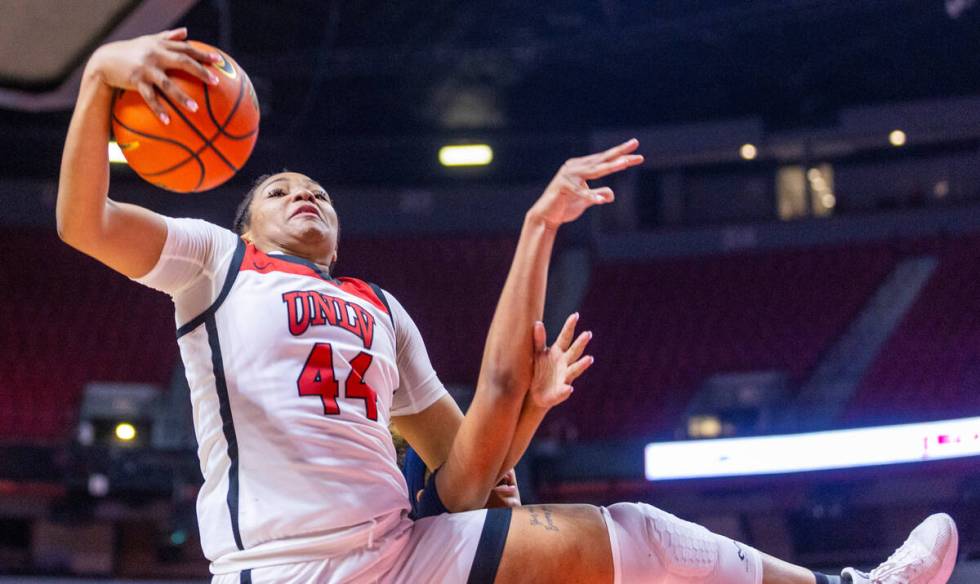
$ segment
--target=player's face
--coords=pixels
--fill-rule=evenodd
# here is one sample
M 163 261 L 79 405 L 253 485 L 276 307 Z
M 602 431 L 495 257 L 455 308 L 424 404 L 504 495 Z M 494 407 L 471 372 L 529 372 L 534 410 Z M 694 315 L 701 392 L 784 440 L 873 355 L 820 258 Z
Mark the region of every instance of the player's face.
M 251 204 L 250 222 L 246 237 L 262 249 L 268 248 L 281 250 L 305 257 L 314 261 L 331 263 L 336 257 L 338 226 L 338 219 L 329 195 L 318 183 L 301 173 L 285 172 L 270 176 L 257 189 Z

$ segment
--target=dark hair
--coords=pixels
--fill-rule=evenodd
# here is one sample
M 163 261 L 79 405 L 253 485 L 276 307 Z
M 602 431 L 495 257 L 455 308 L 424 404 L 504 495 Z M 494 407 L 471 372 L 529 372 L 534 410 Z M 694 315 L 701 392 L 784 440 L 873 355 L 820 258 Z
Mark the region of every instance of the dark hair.
M 271 174 L 263 174 L 256 179 L 237 208 L 233 223 L 233 231 L 239 235 L 243 234 L 249 226 L 251 218 L 250 211 L 250 207 L 256 193 L 261 185 L 273 175 Z

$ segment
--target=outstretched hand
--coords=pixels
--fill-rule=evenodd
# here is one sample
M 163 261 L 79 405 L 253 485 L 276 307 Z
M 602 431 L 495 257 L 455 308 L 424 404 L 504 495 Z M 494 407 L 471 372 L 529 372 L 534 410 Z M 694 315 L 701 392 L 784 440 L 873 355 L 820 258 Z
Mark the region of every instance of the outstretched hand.
M 168 70 L 181 70 L 211 85 L 217 85 L 220 79 L 205 66 L 222 60 L 220 55 L 199 50 L 187 41 L 187 28 L 180 28 L 159 33 L 111 43 L 102 46 L 93 55 L 88 66 L 106 85 L 114 88 L 138 91 L 149 107 L 165 125 L 169 123 L 169 116 L 161 101 L 161 96 L 166 96 L 174 103 L 193 111 L 198 110 L 198 104 L 169 78 Z
M 565 401 L 573 391 L 572 383 L 595 362 L 592 356 L 581 356 L 592 337 L 592 332 L 583 332 L 572 342 L 579 316 L 576 312 L 568 317 L 554 344 L 550 347 L 546 347 L 546 331 L 542 321 L 535 322 L 533 332 L 534 354 L 534 373 L 528 395 L 533 404 L 542 408 L 551 408 Z
M 543 194 L 532 207 L 529 213 L 541 217 L 549 227 L 556 229 L 562 224 L 577 220 L 589 207 L 613 202 L 614 194 L 611 188 L 605 187 L 594 189 L 590 187 L 587 181 L 601 178 L 640 164 L 644 161 L 643 155 L 633 154 L 639 146 L 638 140 L 632 139 L 619 145 L 602 152 L 583 157 L 573 158 L 566 161 L 546 188 Z

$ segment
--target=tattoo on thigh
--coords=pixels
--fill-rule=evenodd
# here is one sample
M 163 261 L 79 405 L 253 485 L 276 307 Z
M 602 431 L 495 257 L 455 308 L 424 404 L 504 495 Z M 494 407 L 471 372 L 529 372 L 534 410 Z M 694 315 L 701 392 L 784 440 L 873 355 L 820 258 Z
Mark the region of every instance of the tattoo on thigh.
M 560 531 L 558 527 L 554 524 L 553 517 L 553 512 L 546 506 L 542 506 L 540 509 L 540 513 L 533 508 L 529 508 L 530 516 L 529 524 L 532 526 L 540 526 L 546 530 L 551 531 Z M 543 513 L 543 523 L 541 517 Z

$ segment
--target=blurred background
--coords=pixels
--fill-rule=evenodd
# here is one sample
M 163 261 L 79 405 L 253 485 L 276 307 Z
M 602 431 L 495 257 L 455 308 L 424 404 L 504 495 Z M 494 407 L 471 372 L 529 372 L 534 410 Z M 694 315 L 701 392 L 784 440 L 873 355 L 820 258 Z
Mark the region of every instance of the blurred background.
M 337 273 L 376 281 L 399 298 L 417 321 L 439 375 L 464 405 L 472 394 L 485 334 L 527 208 L 564 160 L 638 136 L 646 164 L 611 181 L 618 201 L 562 229 L 552 264 L 545 321 L 554 332 L 565 315 L 580 309 L 597 361 L 569 401 L 551 413 L 519 471 L 525 502 L 646 501 L 791 561 L 826 570 L 878 564 L 930 511 L 948 511 L 960 522 L 961 552 L 955 583 L 980 583 L 980 163 L 980 8 L 971 0 L 649 0 L 354 2 L 299 0 L 0 0 L 0 575 L 0 582 L 67 581 L 75 578 L 207 581 L 193 508 L 201 478 L 169 298 L 132 283 L 62 244 L 53 227 L 59 160 L 81 69 L 91 51 L 104 42 L 178 26 L 232 54 L 253 80 L 263 112 L 258 146 L 245 169 L 228 184 L 205 194 L 177 195 L 151 187 L 122 164 L 112 164 L 112 196 L 176 216 L 200 217 L 229 227 L 235 207 L 254 176 L 286 168 L 310 174 L 331 191 L 343 226 Z M 809 462 L 828 451 L 777 437 L 758 456 L 780 463 L 760 474 L 725 467 L 727 442 L 712 442 L 707 464 L 665 477 L 678 461 L 644 448 L 650 443 L 769 436 L 930 422 L 905 428 L 917 446 L 887 461 L 869 457 L 841 467 Z M 849 454 L 900 441 L 868 443 L 856 433 Z

